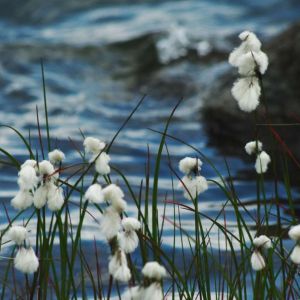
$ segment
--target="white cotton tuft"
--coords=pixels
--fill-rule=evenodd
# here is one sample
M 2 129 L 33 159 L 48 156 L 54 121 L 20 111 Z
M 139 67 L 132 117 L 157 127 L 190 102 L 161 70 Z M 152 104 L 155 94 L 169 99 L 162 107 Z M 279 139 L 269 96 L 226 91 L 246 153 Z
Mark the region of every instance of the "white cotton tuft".
M 238 103 L 239 106 L 241 110 L 247 112 L 251 112 L 256 109 L 259 104 L 259 98 L 261 94 L 261 89 L 257 78 L 255 77 L 249 77 L 245 78 L 241 78 L 236 81 L 233 86 L 231 91 L 233 96 Z
M 61 150 L 57 149 L 54 150 L 48 153 L 48 157 L 50 162 L 55 165 L 55 164 L 59 164 L 60 163 L 64 160 L 65 160 L 65 155 Z
M 33 167 L 28 164 L 21 168 L 18 174 L 19 177 L 18 180 L 19 187 L 24 190 L 31 190 L 36 187 L 36 186 L 38 182 L 38 178 L 35 171 L 34 167 Z
M 110 240 L 117 235 L 121 227 L 121 219 L 119 213 L 112 207 L 107 207 L 103 214 L 101 219 L 100 222 L 100 230 L 102 234 L 106 237 L 106 239 Z
M 135 251 L 135 250 L 138 246 L 139 240 L 137 235 L 135 231 L 124 231 L 118 234 L 118 239 L 120 247 L 125 253 L 131 253 Z
M 127 263 L 126 254 L 120 249 L 118 249 L 113 256 L 110 257 L 109 266 L 108 265 L 109 271 L 109 272 L 114 278 L 115 279 L 123 282 L 127 282 L 129 281 L 131 277 L 131 273 L 129 268 L 128 267 Z
M 250 155 L 255 153 L 263 151 L 262 150 L 262 144 L 261 142 L 257 140 L 258 141 L 252 141 L 248 142 L 245 146 L 245 149 L 246 153 Z
M 121 299 L 126 300 L 139 300 L 143 299 L 144 292 L 144 288 L 139 286 L 134 286 L 136 287 L 130 287 L 122 294 Z
M 11 200 L 11 204 L 15 209 L 19 210 L 23 210 L 29 207 L 33 204 L 33 198 L 32 193 L 26 190 L 20 190 L 15 197 Z
M 122 219 L 122 226 L 125 231 L 132 231 L 139 230 L 141 228 L 141 224 L 136 218 L 128 217 Z
M 36 272 L 39 266 L 39 262 L 37 257 L 36 256 L 34 251 L 31 247 L 27 249 L 23 247 L 18 250 L 18 251 L 14 260 L 14 264 L 15 268 L 24 273 L 26 273 L 30 274 Z
M 244 76 L 252 76 L 256 75 L 256 71 L 259 71 L 263 75 L 266 71 L 268 67 L 268 58 L 267 56 L 264 52 L 260 51 L 258 52 L 249 52 L 240 56 L 237 61 L 236 66 L 237 64 L 239 74 L 243 75 Z
M 298 241 L 296 242 L 300 241 L 300 224 L 292 227 L 291 228 L 288 233 L 289 237 L 293 240 Z
M 195 174 L 197 174 L 201 169 L 202 163 L 200 159 L 190 157 L 186 157 L 182 159 L 181 159 L 179 163 L 179 170 L 183 173 L 187 175 L 191 174 L 192 172 Z
M 189 200 L 193 200 L 194 199 L 201 193 L 202 193 L 208 189 L 208 184 L 206 179 L 202 176 L 198 176 L 194 177 L 185 176 L 182 178 L 182 182 L 179 183 L 180 188 L 183 189 L 184 193 L 184 197 Z
M 55 171 L 54 166 L 48 161 L 46 160 L 44 160 L 38 164 L 38 168 L 41 175 L 52 175 Z
M 41 184 L 36 190 L 33 197 L 33 202 L 34 206 L 38 209 L 42 208 L 46 204 L 48 195 L 49 186 L 46 184 Z
M 94 155 L 95 155 L 99 154 L 105 147 L 106 146 L 105 143 L 98 139 L 93 137 L 86 137 L 83 144 L 85 148 L 85 151 Z
M 61 187 L 57 187 L 57 186 L 53 184 L 49 187 L 47 197 L 48 200 L 47 203 L 49 210 L 53 211 L 57 211 L 61 209 L 64 203 L 64 199 L 63 190 Z
M 271 248 L 272 246 L 272 244 L 271 239 L 264 235 L 260 235 L 260 236 L 253 239 L 253 245 L 257 248 L 262 248 L 260 247 L 267 249 Z
M 26 166 L 30 166 L 34 168 L 38 165 L 37 164 L 36 160 L 29 159 L 27 160 L 21 165 L 21 169 Z
M 147 300 L 163 300 L 164 298 L 162 291 L 162 287 L 161 287 L 160 283 L 154 282 L 146 288 L 145 289 L 143 297 L 140 299 Z
M 109 163 L 111 159 L 109 155 L 107 153 L 103 152 L 102 152 L 96 160 L 95 164 L 95 168 L 97 172 L 101 175 L 106 175 L 110 173 L 110 168 Z
M 300 245 L 296 245 L 293 250 L 290 256 L 290 258 L 294 264 L 295 264 L 299 265 L 300 263 Z
M 252 255 L 251 258 L 251 263 L 253 270 L 258 271 L 259 271 L 265 268 L 266 264 L 264 258 L 260 252 L 256 250 L 255 250 Z
M 121 188 L 114 184 L 111 184 L 109 185 L 103 189 L 104 199 L 106 201 L 111 204 L 114 208 L 114 209 L 120 213 L 124 211 L 126 208 L 127 204 L 125 200 L 123 199 L 124 195 L 123 190 L 122 192 Z
M 155 261 L 151 261 L 153 262 L 147 262 L 143 268 L 142 270 L 142 274 L 146 277 L 150 279 L 153 279 L 159 281 L 164 277 L 166 277 L 167 273 L 165 268 Z
M 84 196 L 85 199 L 93 203 L 94 203 L 98 204 L 103 203 L 104 199 L 103 191 L 101 185 L 97 183 L 93 184 L 92 184 L 87 190 Z
M 229 58 L 229 63 L 234 66 L 237 67 L 238 65 L 238 61 L 241 56 L 251 51 L 256 52 L 260 51 L 261 45 L 261 43 L 254 33 L 247 31 L 243 31 L 239 36 L 239 37 L 242 41 L 241 45 L 237 48 L 236 48 L 230 53 Z
M 267 171 L 268 167 L 268 165 L 271 161 L 271 159 L 269 155 L 264 151 L 263 151 L 257 155 L 257 157 L 255 165 L 256 172 L 259 174 L 265 173 Z
M 7 233 L 10 240 L 14 241 L 17 245 L 22 245 L 26 239 L 28 235 L 27 230 L 24 226 L 12 226 L 8 231 L 8 233 Z

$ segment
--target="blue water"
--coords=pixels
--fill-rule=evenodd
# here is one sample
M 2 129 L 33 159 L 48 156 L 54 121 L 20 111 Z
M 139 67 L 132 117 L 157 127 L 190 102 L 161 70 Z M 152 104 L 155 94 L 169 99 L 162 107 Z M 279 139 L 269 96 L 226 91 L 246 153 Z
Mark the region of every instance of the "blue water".
M 16 127 L 26 135 L 30 131 L 33 144 L 38 145 L 35 109 L 39 107 L 41 122 L 44 123 L 40 59 L 44 59 L 51 136 L 67 156 L 66 165 L 80 161 L 78 155 L 69 142 L 69 137 L 80 146 L 82 142 L 79 128 L 87 135 L 93 135 L 109 141 L 135 106 L 143 94 L 148 94 L 143 104 L 117 139 L 111 151 L 112 164 L 124 171 L 136 192 L 144 175 L 148 144 L 152 156 L 156 153 L 161 136 L 148 129 L 162 130 L 166 119 L 176 103 L 182 96 L 185 100 L 177 111 L 170 128 L 170 133 L 196 147 L 212 160 L 221 173 L 226 176 L 226 167 L 220 149 L 212 148 L 202 123 L 200 113 L 204 95 L 229 67 L 225 59 L 227 54 L 237 42 L 236 34 L 245 29 L 254 30 L 265 42 L 300 17 L 300 1 L 220 1 L 116 1 L 112 2 L 84 1 L 5 1 L 1 0 L 0 5 L 0 93 L 0 123 Z M 4 165 L 0 165 L 0 201 L 5 203 L 11 216 L 16 213 L 9 206 L 10 199 L 15 195 L 17 171 Z M 15 155 L 20 162 L 28 158 L 26 150 L 16 135 L 8 128 L 0 128 L 0 146 Z M 216 216 L 225 200 L 224 196 L 216 186 L 211 186 L 199 203 L 200 209 L 211 217 Z M 188 147 L 169 139 L 168 144 L 174 167 L 182 157 L 196 154 Z M 170 172 L 166 157 L 162 163 L 160 190 L 160 215 L 162 215 L 164 195 L 170 188 Z M 236 181 L 238 194 L 242 201 L 254 199 L 255 183 L 250 180 Z M 242 157 L 227 156 L 233 177 L 254 167 Z M 91 219 L 86 221 L 83 238 L 89 243 L 96 236 L 99 240 L 97 224 Z M 173 244 L 171 224 L 165 224 L 166 228 L 163 243 L 166 248 Z M 183 226 L 193 233 L 193 224 L 188 213 L 183 211 Z M 208 165 L 204 165 L 203 175 L 216 180 L 216 174 Z M 221 57 L 211 61 L 204 60 L 213 50 L 221 53 Z M 218 230 L 212 232 L 212 246 L 218 247 Z M 234 212 L 227 209 L 227 222 L 234 224 Z M 0 222 L 2 227 L 8 223 L 3 210 L 0 214 Z M 129 214 L 137 214 L 129 198 Z M 273 196 L 273 187 L 267 185 L 267 196 Z M 168 217 L 172 217 L 173 207 L 165 211 Z M 73 219 L 76 225 L 77 211 L 74 206 Z M 196 53 L 197 59 L 191 59 L 190 53 Z M 178 199 L 186 204 L 182 197 L 178 194 Z M 255 212 L 255 207 L 249 207 L 249 211 Z M 118 180 L 117 176 L 113 174 L 111 179 Z

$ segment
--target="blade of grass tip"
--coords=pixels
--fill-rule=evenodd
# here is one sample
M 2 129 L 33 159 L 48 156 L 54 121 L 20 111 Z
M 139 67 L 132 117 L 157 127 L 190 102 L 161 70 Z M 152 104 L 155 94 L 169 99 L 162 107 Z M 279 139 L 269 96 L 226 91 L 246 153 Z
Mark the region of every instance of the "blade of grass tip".
M 34 155 L 31 149 L 31 148 L 30 144 L 29 144 L 21 133 L 16 129 L 11 126 L 7 125 L 2 125 L 1 123 L 0 127 L 5 127 L 10 129 L 14 131 L 20 138 L 26 147 L 29 153 L 31 159 L 34 159 Z
M 116 133 L 107 147 L 107 153 L 109 153 L 110 149 L 113 144 L 115 140 L 119 134 L 124 128 L 132 117 L 137 110 L 143 102 L 146 97 L 146 95 L 143 95 L 141 99 L 140 99 L 138 103 L 127 118 L 126 119 Z
M 0 147 L 0 152 L 1 152 L 7 156 L 11 161 L 13 165 L 17 167 L 17 169 L 20 169 L 20 164 L 18 160 L 14 158 L 15 157 L 8 152 Z
M 45 159 L 44 150 L 42 141 L 42 137 L 40 125 L 39 116 L 38 108 L 36 105 L 36 114 L 37 120 L 38 134 L 39 140 L 42 156 L 43 159 Z
M 48 152 L 52 151 L 51 150 L 50 137 L 50 133 L 48 117 L 47 99 L 46 94 L 46 88 L 45 79 L 44 66 L 43 59 L 41 59 L 41 64 L 42 82 L 43 90 L 44 106 L 45 112 L 46 128 L 47 134 Z
M 183 100 L 183 98 L 181 98 L 177 103 L 173 109 L 169 117 L 166 122 L 165 126 L 161 139 L 159 147 L 156 158 L 154 173 L 153 185 L 152 194 L 152 233 L 153 239 L 157 244 L 159 243 L 158 236 L 158 228 L 157 224 L 158 214 L 157 208 L 158 192 L 158 185 L 161 159 L 163 150 L 165 144 L 165 140 L 169 125 L 176 110 Z M 154 253 L 154 257 L 158 260 L 158 257 L 156 253 Z

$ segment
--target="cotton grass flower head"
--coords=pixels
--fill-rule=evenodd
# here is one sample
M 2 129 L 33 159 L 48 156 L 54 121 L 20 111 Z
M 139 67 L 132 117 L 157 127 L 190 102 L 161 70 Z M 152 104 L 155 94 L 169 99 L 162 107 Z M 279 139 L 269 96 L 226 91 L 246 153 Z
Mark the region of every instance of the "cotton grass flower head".
M 267 55 L 263 52 L 262 51 L 256 52 L 252 52 L 252 51 L 243 55 L 239 58 L 237 63 L 238 67 L 238 72 L 240 75 L 247 76 L 255 76 L 258 71 L 260 74 L 264 74 L 266 71 L 268 67 L 268 59 Z
M 263 151 L 257 155 L 257 158 L 255 164 L 255 169 L 258 174 L 261 174 L 267 172 L 269 163 L 271 162 L 271 159 L 269 155 L 264 151 Z
M 121 299 L 126 300 L 140 300 L 145 298 L 143 298 L 144 292 L 144 288 L 139 286 L 134 286 L 136 287 L 129 287 L 122 295 Z
M 35 160 L 30 159 L 26 160 L 21 166 L 21 169 L 24 167 L 29 165 L 30 166 L 34 168 L 38 167 L 37 166 L 37 161 Z
M 50 162 L 54 165 L 59 164 L 64 160 L 65 160 L 65 155 L 62 151 L 58 149 L 54 149 L 54 150 L 48 153 L 48 157 Z
M 94 203 L 98 204 L 103 203 L 104 199 L 103 191 L 101 185 L 97 183 L 95 183 L 90 186 L 85 193 L 84 198 L 92 203 Z
M 164 298 L 161 285 L 159 282 L 155 282 L 151 284 L 145 289 L 145 290 L 143 294 L 143 298 L 140 299 L 147 300 L 163 300 Z
M 35 168 L 28 164 L 21 168 L 18 174 L 18 184 L 20 188 L 20 189 L 27 190 L 31 190 L 35 188 L 38 182 L 38 178 L 36 174 Z
M 179 170 L 183 173 L 187 175 L 191 174 L 192 173 L 196 175 L 201 169 L 202 163 L 200 159 L 196 158 L 188 157 L 184 157 L 186 158 L 181 159 L 179 163 Z
M 264 258 L 260 252 L 261 251 L 255 250 L 254 251 L 251 257 L 251 265 L 254 271 L 260 271 L 266 267 L 265 259 Z
M 291 228 L 288 233 L 290 238 L 296 242 L 296 244 L 290 256 L 290 258 L 294 264 L 300 265 L 300 225 L 296 225 Z
M 239 58 L 243 55 L 249 52 L 256 52 L 260 51 L 261 47 L 261 43 L 255 34 L 249 31 L 243 31 L 239 36 L 239 37 L 242 42 L 240 46 L 232 51 L 229 56 L 229 63 L 233 66 L 238 67 L 239 62 Z
M 107 175 L 109 174 L 111 170 L 109 164 L 109 163 L 111 159 L 109 155 L 105 152 L 102 152 L 98 157 L 95 162 L 95 170 L 101 175 Z
M 27 190 L 19 190 L 16 196 L 11 200 L 11 204 L 15 209 L 19 210 L 23 210 L 29 207 L 33 204 L 33 196 L 31 192 Z
M 264 235 L 261 235 L 253 239 L 253 246 L 256 248 L 261 248 L 268 249 L 272 247 L 272 244 L 271 239 Z
M 54 166 L 49 162 L 51 161 L 45 160 L 42 161 L 38 164 L 38 168 L 41 175 L 47 175 L 47 176 L 51 175 L 56 172 L 55 171 Z
M 64 203 L 64 199 L 63 190 L 61 187 L 57 187 L 57 186 L 53 184 L 52 183 L 48 189 L 47 200 L 47 205 L 50 211 L 57 211 L 61 209 Z
M 7 234 L 8 234 L 9 239 L 13 241 L 18 245 L 22 245 L 26 239 L 28 235 L 27 229 L 23 226 L 14 225 L 10 227 Z
M 138 246 L 138 241 L 139 243 L 138 237 L 135 231 L 140 229 L 141 225 L 139 221 L 137 219 L 133 218 L 124 218 L 121 223 L 124 230 L 124 231 L 120 232 L 118 236 L 118 241 L 122 250 L 126 253 L 132 253 Z
M 30 274 L 36 272 L 39 266 L 39 262 L 32 247 L 28 248 L 20 247 L 14 259 L 14 264 L 15 268 L 24 273 Z
M 184 176 L 179 184 L 179 186 L 184 192 L 184 197 L 188 200 L 192 200 L 196 198 L 200 193 L 202 193 L 208 189 L 208 184 L 206 179 L 202 176 L 198 176 L 194 177 Z
M 238 103 L 239 106 L 241 110 L 247 112 L 251 112 L 255 110 L 259 104 L 259 100 L 261 93 L 261 88 L 260 86 L 257 78 L 252 76 L 253 77 L 247 77 L 238 79 L 234 84 L 231 91 L 233 96 Z
M 120 249 L 118 249 L 114 254 L 114 255 L 110 257 L 108 269 L 109 269 L 109 272 L 113 277 L 115 279 L 122 282 L 127 282 L 129 281 L 131 277 L 131 273 L 129 268 L 128 267 L 127 263 L 126 254 Z
M 107 240 L 110 240 L 117 236 L 119 231 L 121 227 L 121 219 L 119 214 L 113 207 L 109 206 L 110 207 L 107 207 L 102 216 L 100 220 L 100 230 Z
M 122 192 L 121 188 L 114 184 L 111 184 L 109 185 L 103 189 L 104 200 L 110 204 L 117 212 L 121 213 L 126 210 L 127 205 L 126 201 L 123 199 L 124 195 L 123 190 Z
M 156 261 L 152 261 L 146 263 L 142 270 L 142 273 L 146 278 L 151 279 L 158 281 L 162 280 L 162 278 L 166 277 L 167 273 L 166 274 L 166 269 L 157 262 Z
M 49 188 L 49 186 L 46 182 L 46 184 L 41 184 L 36 190 L 33 197 L 33 203 L 36 208 L 39 209 L 45 206 L 47 201 Z
M 262 151 L 262 144 L 261 142 L 257 140 L 258 141 L 252 141 L 248 142 L 245 146 L 245 150 L 248 155 L 251 155 L 255 153 L 258 153 Z
M 86 137 L 83 144 L 86 152 L 95 155 L 97 155 L 105 148 L 106 144 L 100 140 L 96 138 L 92 137 Z
M 300 223 L 299 225 L 293 226 L 291 228 L 288 233 L 289 237 L 293 240 L 297 242 L 300 242 Z

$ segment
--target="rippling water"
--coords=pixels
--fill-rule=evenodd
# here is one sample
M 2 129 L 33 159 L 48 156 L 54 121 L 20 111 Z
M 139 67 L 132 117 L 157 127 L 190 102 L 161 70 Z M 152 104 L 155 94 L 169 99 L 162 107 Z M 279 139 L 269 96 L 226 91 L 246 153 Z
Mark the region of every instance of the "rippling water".
M 0 115 L 1 123 L 10 125 L 19 129 L 26 135 L 30 128 L 33 144 L 38 145 L 37 138 L 35 107 L 40 108 L 42 122 L 42 91 L 40 58 L 44 59 L 51 134 L 61 149 L 66 152 L 67 164 L 77 163 L 80 159 L 69 143 L 69 136 L 77 143 L 82 143 L 79 127 L 86 135 L 93 135 L 109 141 L 145 92 L 146 100 L 116 141 L 111 151 L 113 164 L 123 170 L 137 191 L 144 174 L 148 143 L 152 156 L 156 151 L 161 137 L 147 129 L 162 130 L 165 121 L 178 99 L 184 97 L 184 102 L 176 113 L 169 132 L 200 149 L 213 161 L 222 174 L 226 174 L 224 159 L 218 150 L 209 146 L 209 139 L 202 126 L 200 113 L 203 95 L 229 66 L 225 61 L 228 51 L 233 47 L 235 34 L 245 29 L 254 30 L 266 40 L 298 18 L 300 11 L 299 1 L 282 1 L 276 0 L 250 1 L 113 1 L 116 3 L 92 1 L 53 1 L 42 3 L 38 0 L 24 1 L 1 1 L 0 3 L 0 22 L 2 29 L 0 33 Z M 0 169 L 0 199 L 7 205 L 16 192 L 16 171 L 2 165 Z M 0 146 L 13 154 L 21 161 L 27 158 L 26 149 L 10 129 L 0 128 Z M 224 195 L 213 185 L 203 196 L 200 203 L 200 209 L 210 216 L 216 216 L 224 201 Z M 168 145 L 175 166 L 184 155 L 194 155 L 190 148 L 168 139 Z M 167 160 L 162 163 L 160 190 L 160 215 L 162 215 L 164 195 L 171 185 Z M 252 200 L 256 184 L 250 181 L 237 181 L 237 192 L 242 200 Z M 235 157 L 227 157 L 233 176 L 253 166 Z M 99 238 L 96 224 L 93 219 L 87 219 L 83 239 L 93 240 L 95 234 Z M 163 242 L 166 248 L 173 244 L 172 231 L 167 223 Z M 183 226 L 192 233 L 194 225 L 187 212 L 183 212 Z M 206 165 L 202 171 L 206 177 L 215 179 L 215 173 Z M 226 211 L 229 224 L 234 225 L 233 211 Z M 7 223 L 3 209 L 0 215 L 2 227 Z M 167 208 L 166 215 L 172 217 L 173 209 Z M 134 206 L 129 204 L 129 213 L 135 214 Z M 76 222 L 77 212 L 75 207 L 72 219 Z M 268 188 L 267 195 L 272 197 L 272 187 Z M 212 239 L 212 246 L 218 247 L 217 240 Z M 13 209 L 9 209 L 9 214 L 14 215 Z

